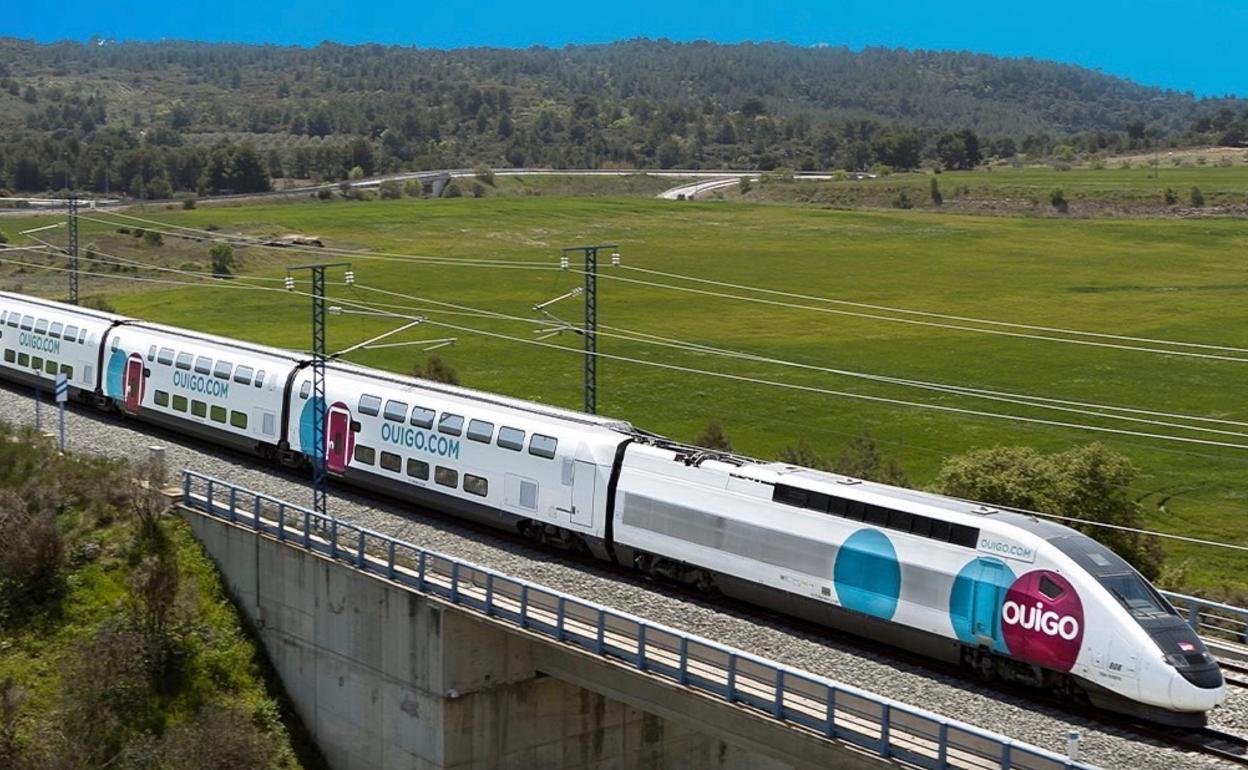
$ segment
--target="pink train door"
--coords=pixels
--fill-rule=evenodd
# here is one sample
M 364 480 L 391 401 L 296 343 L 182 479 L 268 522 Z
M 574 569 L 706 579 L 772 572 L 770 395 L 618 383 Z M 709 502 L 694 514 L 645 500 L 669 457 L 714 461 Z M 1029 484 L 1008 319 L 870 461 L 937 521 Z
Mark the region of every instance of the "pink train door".
M 342 403 L 336 403 L 329 409 L 326 419 L 326 465 L 329 472 L 339 474 L 345 471 L 350 458 L 353 441 L 350 412 Z
M 124 380 L 124 407 L 127 412 L 134 414 L 139 411 L 143 395 L 144 383 L 144 371 L 143 360 L 137 353 L 127 359 Z

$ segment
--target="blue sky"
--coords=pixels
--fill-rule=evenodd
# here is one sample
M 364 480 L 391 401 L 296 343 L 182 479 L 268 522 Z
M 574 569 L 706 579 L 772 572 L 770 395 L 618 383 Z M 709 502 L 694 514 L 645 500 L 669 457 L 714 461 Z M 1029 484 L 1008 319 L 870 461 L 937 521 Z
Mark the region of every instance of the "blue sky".
M 1248 1 L 1101 0 L 1016 3 L 976 0 L 843 2 L 807 0 L 628 2 L 488 0 L 411 0 L 242 2 L 238 0 L 148 0 L 41 3 L 0 0 L 0 34 L 47 41 L 67 38 L 84 40 L 94 34 L 121 39 L 155 40 L 164 37 L 216 41 L 313 45 L 325 39 L 346 43 L 374 42 L 428 47 L 561 45 L 644 37 L 730 42 L 772 40 L 794 43 L 972 50 L 1012 56 L 1033 56 L 1080 64 L 1154 85 L 1206 95 L 1248 94 L 1248 61 L 1242 41 L 1248 30 Z

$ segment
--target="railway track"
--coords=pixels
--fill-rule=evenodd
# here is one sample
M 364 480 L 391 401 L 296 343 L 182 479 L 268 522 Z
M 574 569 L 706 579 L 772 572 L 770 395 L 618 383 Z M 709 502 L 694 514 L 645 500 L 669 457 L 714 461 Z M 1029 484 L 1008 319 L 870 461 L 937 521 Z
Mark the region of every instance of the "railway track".
M 1222 668 L 1225 681 L 1229 687 L 1234 687 L 1248 689 L 1248 665 L 1241 661 L 1229 661 L 1225 659 L 1219 659 L 1219 664 Z

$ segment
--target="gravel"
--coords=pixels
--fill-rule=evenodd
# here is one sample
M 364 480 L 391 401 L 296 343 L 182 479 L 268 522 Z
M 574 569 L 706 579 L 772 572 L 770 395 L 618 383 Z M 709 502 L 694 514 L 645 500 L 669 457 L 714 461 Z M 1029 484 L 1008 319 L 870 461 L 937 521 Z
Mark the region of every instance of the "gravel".
M 536 547 L 523 540 L 475 526 L 404 503 L 338 486 L 331 491 L 330 510 L 337 516 L 408 541 L 633 614 L 906 703 L 973 724 L 1063 754 L 1069 731 L 1081 732 L 1081 759 L 1107 768 L 1175 770 L 1229 766 L 1210 757 L 1151 744 L 1125 729 L 1030 702 L 1024 694 L 987 688 L 940 669 L 893 657 L 865 642 L 768 617 L 750 608 L 714 606 L 708 601 L 591 560 L 582 561 Z M 81 407 L 67 410 L 66 431 L 69 449 L 137 459 L 145 455 L 149 446 L 165 446 L 170 471 L 184 467 L 297 503 L 308 504 L 310 495 L 305 478 L 250 457 L 180 436 L 173 432 Z M 1227 703 L 1211 714 L 1210 726 L 1248 736 L 1248 691 L 1232 688 Z M 23 425 L 35 421 L 31 392 L 6 384 L 0 386 L 0 420 Z M 44 430 L 55 429 L 55 409 L 44 405 Z

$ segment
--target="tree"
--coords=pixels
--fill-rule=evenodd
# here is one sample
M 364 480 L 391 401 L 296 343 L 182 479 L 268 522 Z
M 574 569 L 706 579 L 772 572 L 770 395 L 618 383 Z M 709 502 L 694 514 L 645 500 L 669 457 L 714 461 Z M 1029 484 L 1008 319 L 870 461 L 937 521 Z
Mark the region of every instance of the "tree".
M 384 200 L 392 200 L 402 198 L 402 187 L 399 181 L 395 180 L 386 180 L 380 184 L 379 189 L 380 198 Z
M 910 486 L 910 479 L 897 461 L 883 456 L 874 439 L 865 429 L 861 434 L 854 438 L 849 445 L 840 452 L 832 468 L 835 473 L 856 478 L 905 487 Z
M 750 192 L 752 188 L 752 182 L 748 176 L 741 176 L 738 181 L 738 189 L 740 194 L 744 195 Z
M 143 241 L 145 245 L 155 247 L 163 245 L 163 237 L 160 232 L 153 230 L 147 230 L 144 234 Z
M 233 247 L 227 243 L 217 243 L 212 246 L 209 251 L 209 255 L 211 260 L 213 275 L 219 277 L 229 277 L 232 273 L 232 269 L 235 264 L 235 257 Z
M 1122 527 L 1139 528 L 1144 525 L 1142 508 L 1129 496 L 1129 486 L 1139 474 L 1129 460 L 1097 443 L 1046 456 L 1028 447 L 999 447 L 975 451 L 945 460 L 934 489 L 939 493 L 1012 508 L 1059 514 Z M 1155 539 L 1134 532 L 1075 523 L 1076 528 L 1115 551 L 1150 580 L 1159 574 L 1164 555 Z
M 1166 205 L 1172 206 L 1178 203 L 1178 193 L 1169 187 L 1167 187 L 1164 192 L 1163 197 Z
M 1190 200 L 1192 207 L 1197 208 L 1203 207 L 1205 200 L 1202 192 L 1199 187 L 1193 186 L 1190 195 Z
M 1060 213 L 1067 213 L 1068 209 L 1068 202 L 1064 195 L 1064 191 L 1060 188 L 1056 188 L 1050 192 L 1050 202 L 1053 208 Z
M 703 431 L 693 442 L 698 447 L 731 453 L 733 450 L 731 442 L 725 433 L 722 423 L 718 420 L 711 420 Z
M 930 181 L 929 187 L 931 203 L 935 206 L 939 206 L 943 205 L 943 196 L 939 188 L 938 180 L 933 176 Z
M 833 465 L 812 447 L 805 438 L 801 438 L 796 446 L 790 445 L 782 447 L 777 456 L 778 461 L 786 464 L 818 470 L 830 471 Z
M 459 385 L 460 381 L 456 370 L 444 361 L 440 356 L 430 354 L 423 366 L 418 363 L 412 370 L 413 375 L 420 378 L 451 385 Z
M 493 171 L 488 165 L 481 163 L 474 167 L 474 174 L 477 180 L 487 185 L 493 186 L 495 183 L 495 176 Z

